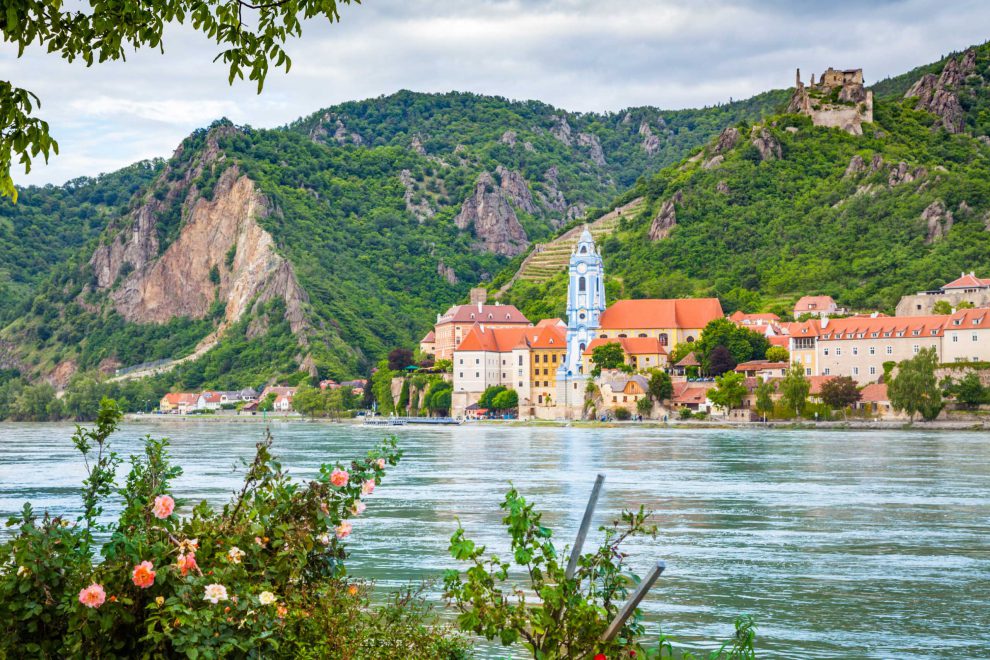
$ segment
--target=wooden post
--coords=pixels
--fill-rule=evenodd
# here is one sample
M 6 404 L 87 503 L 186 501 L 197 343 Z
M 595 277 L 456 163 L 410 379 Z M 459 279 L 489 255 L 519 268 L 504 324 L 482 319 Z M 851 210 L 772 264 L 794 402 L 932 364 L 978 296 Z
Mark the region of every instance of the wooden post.
M 613 641 L 623 626 L 625 622 L 633 612 L 665 569 L 665 562 L 660 559 L 647 576 L 641 582 L 639 586 L 630 599 L 623 607 L 602 635 L 601 641 L 607 643 Z
M 598 500 L 605 477 L 603 473 L 599 473 L 596 478 L 580 527 L 572 550 L 565 574 L 566 579 L 572 579 L 576 571 L 578 562 L 591 522 L 592 516 Z

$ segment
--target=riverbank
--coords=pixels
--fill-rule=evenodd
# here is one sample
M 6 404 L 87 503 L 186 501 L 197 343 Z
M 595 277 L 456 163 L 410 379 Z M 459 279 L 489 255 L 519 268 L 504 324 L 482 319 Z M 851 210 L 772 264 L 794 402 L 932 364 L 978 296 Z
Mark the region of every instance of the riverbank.
M 809 420 L 751 421 L 717 420 L 672 420 L 668 422 L 657 420 L 630 421 L 552 420 L 469 420 L 466 425 L 525 427 L 564 427 L 598 429 L 617 428 L 672 429 L 698 429 L 702 428 L 741 429 L 821 430 L 893 430 L 916 431 L 990 431 L 990 420 L 977 419 L 957 420 L 916 421 L 912 424 L 902 420 L 859 420 L 813 421 Z M 212 415 L 164 415 L 129 413 L 124 418 L 129 421 L 173 423 L 198 422 L 223 423 L 263 423 L 296 422 L 363 425 L 364 418 L 311 418 L 292 413 L 257 415 L 218 414 Z

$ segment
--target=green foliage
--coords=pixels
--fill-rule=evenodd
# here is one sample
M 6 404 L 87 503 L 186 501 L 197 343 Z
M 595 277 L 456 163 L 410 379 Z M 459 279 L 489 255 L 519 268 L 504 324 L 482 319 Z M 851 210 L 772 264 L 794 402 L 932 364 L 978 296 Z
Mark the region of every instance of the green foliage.
M 935 371 L 938 366 L 937 352 L 933 347 L 920 350 L 916 356 L 898 363 L 896 375 L 888 382 L 888 396 L 894 410 L 906 412 L 912 422 L 915 415 L 920 413 L 924 420 L 930 421 L 936 418 L 941 411 L 944 404 L 940 388 L 936 380 Z
M 719 318 L 709 322 L 703 330 L 701 336 L 695 343 L 695 353 L 705 370 L 712 370 L 711 356 L 716 347 L 721 346 L 728 350 L 736 364 L 750 360 L 765 359 L 767 349 L 771 346 L 765 336 L 744 327 L 739 326 L 725 318 Z
M 948 396 L 952 396 L 958 403 L 967 407 L 973 408 L 988 401 L 988 390 L 983 386 L 978 372 L 974 371 L 968 371 L 963 377 L 955 381 L 951 380 L 942 386 Z
M 794 363 L 781 381 L 779 387 L 781 394 L 780 402 L 784 409 L 799 418 L 804 412 L 807 405 L 807 398 L 810 391 L 810 383 L 805 376 L 804 368 L 800 364 Z
M 825 381 L 821 387 L 821 398 L 824 404 L 835 410 L 841 410 L 858 402 L 861 398 L 861 393 L 857 386 L 856 382 L 849 376 L 839 376 Z
M 613 412 L 615 419 L 619 421 L 627 421 L 631 419 L 632 414 L 630 410 L 626 407 L 621 406 L 614 409 Z
M 495 399 L 502 393 L 508 390 L 507 386 L 498 385 L 494 386 L 490 386 L 485 389 L 479 399 L 478 403 L 479 407 L 491 410 L 495 410 Z
M 659 403 L 670 399 L 673 395 L 673 384 L 670 375 L 664 371 L 660 370 L 655 370 L 651 372 L 648 383 L 648 393 L 651 400 Z
M 503 412 L 513 410 L 518 407 L 518 395 L 516 391 L 508 388 L 507 390 L 500 392 L 493 397 L 491 406 L 494 410 Z
M 649 397 L 643 397 L 637 401 L 637 412 L 642 415 L 645 416 L 649 415 L 652 411 L 653 407 L 653 400 Z
M 468 539 L 460 526 L 451 539 L 450 556 L 471 565 L 464 574 L 449 569 L 444 580 L 445 598 L 460 611 L 458 623 L 462 630 L 500 641 L 506 647 L 520 641 L 535 658 L 589 657 L 597 652 L 616 657 L 627 657 L 632 650 L 642 650 L 637 643 L 643 627 L 638 613 L 629 619 L 614 642 L 606 644 L 599 641 L 602 633 L 638 580 L 625 566 L 621 545 L 627 538 L 643 535 L 655 537 L 657 529 L 648 523 L 648 515 L 642 508 L 637 512 L 624 511 L 619 520 L 600 528 L 604 538 L 598 550 L 581 555 L 574 578 L 565 578 L 565 563 L 552 541 L 552 531 L 542 524 L 541 515 L 512 487 L 501 506 L 506 513 L 503 522 L 510 536 L 511 561 L 504 561 L 495 556 L 485 557 L 485 548 Z M 515 583 L 521 573 L 529 576 L 524 588 Z M 528 593 L 534 593 L 538 600 L 530 602 Z
M 591 361 L 594 365 L 590 373 L 594 377 L 600 376 L 603 369 L 608 370 L 615 369 L 619 369 L 625 366 L 625 353 L 621 345 L 617 342 L 610 342 L 597 346 L 592 350 Z
M 769 346 L 766 350 L 765 359 L 772 362 L 789 362 L 789 353 L 786 348 L 779 346 Z
M 715 378 L 716 387 L 708 390 L 708 398 L 716 405 L 726 411 L 740 407 L 747 392 L 744 374 L 730 370 Z
M 755 407 L 756 411 L 765 416 L 771 414 L 774 408 L 773 396 L 776 391 L 775 383 L 767 379 L 763 379 L 756 388 L 755 393 L 756 394 Z

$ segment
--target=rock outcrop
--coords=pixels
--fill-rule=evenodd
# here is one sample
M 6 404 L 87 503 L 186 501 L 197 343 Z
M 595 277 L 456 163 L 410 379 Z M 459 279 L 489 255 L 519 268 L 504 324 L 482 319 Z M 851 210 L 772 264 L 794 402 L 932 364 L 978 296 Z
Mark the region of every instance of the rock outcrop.
M 916 109 L 928 111 L 940 118 L 940 123 L 949 133 L 962 133 L 965 127 L 965 114 L 959 98 L 959 89 L 965 79 L 975 71 L 976 52 L 971 48 L 958 58 L 950 58 L 938 77 L 930 73 L 925 75 L 913 84 L 905 94 L 905 98 L 917 98 Z
M 500 142 L 507 145 L 511 147 L 515 147 L 517 140 L 517 133 L 512 130 L 507 130 L 500 136 Z
M 577 137 L 577 142 L 578 146 L 589 148 L 589 157 L 597 166 L 605 166 L 607 163 L 599 140 L 596 135 L 587 133 L 579 133 Z
M 456 285 L 459 281 L 453 268 L 446 265 L 442 260 L 438 262 L 437 273 L 451 284 Z
M 505 195 L 516 207 L 529 213 L 534 214 L 538 212 L 538 208 L 534 201 L 527 182 L 519 172 L 505 168 L 504 166 L 499 165 L 496 169 L 496 174 L 500 182 L 500 188 Z
M 926 230 L 926 243 L 932 243 L 947 235 L 953 224 L 954 220 L 952 213 L 945 206 L 941 200 L 936 200 L 926 207 L 922 213 L 921 218 L 925 224 Z
M 255 304 L 278 298 L 285 300 L 287 321 L 303 343 L 307 326 L 304 308 L 309 299 L 298 283 L 292 267 L 276 250 L 273 238 L 257 221 L 270 213 L 269 205 L 252 180 L 241 174 L 236 166 L 229 166 L 214 186 L 212 201 L 201 197 L 195 188 L 190 189 L 183 205 L 184 223 L 175 240 L 159 256 L 153 197 L 136 210 L 132 227 L 118 232 L 110 244 L 99 247 L 91 260 L 99 289 L 105 290 L 116 311 L 130 322 L 163 324 L 175 317 L 204 318 L 216 299 L 224 302 L 224 317 L 214 338 L 228 325 L 238 320 Z M 159 180 L 168 180 L 166 171 Z
M 524 251 L 528 244 L 528 238 L 504 189 L 497 184 L 490 173 L 484 172 L 480 175 L 473 192 L 464 202 L 459 213 L 454 219 L 457 227 L 461 229 L 471 228 L 485 250 L 498 254 L 513 256 Z
M 782 158 L 782 151 L 780 143 L 767 128 L 760 128 L 754 127 L 751 143 L 756 148 L 760 155 L 762 161 L 773 160 Z
M 643 120 L 639 127 L 638 134 L 644 137 L 640 147 L 649 155 L 652 156 L 659 152 L 661 143 L 659 136 L 655 135 L 652 130 L 647 121 Z M 627 113 L 626 119 L 631 118 Z M 625 119 L 623 123 L 627 123 Z
M 568 208 L 567 202 L 565 197 L 559 189 L 559 171 L 555 165 L 549 168 L 544 175 L 545 191 L 537 194 L 543 207 L 556 213 L 564 214 Z
M 411 140 L 410 146 L 412 150 L 416 153 L 421 156 L 427 156 L 427 152 L 424 147 L 422 143 L 421 139 L 419 135 L 414 135 Z
M 911 169 L 906 162 L 902 161 L 895 165 L 891 165 L 888 180 L 888 186 L 892 188 L 902 183 L 908 183 L 927 176 L 928 173 L 926 169 L 922 167 Z
M 425 198 L 416 201 L 415 183 L 410 170 L 405 169 L 400 172 L 399 178 L 404 188 L 404 200 L 407 211 L 411 212 L 421 223 L 435 215 L 434 210 Z
M 717 183 L 716 188 L 717 192 L 724 195 L 729 195 L 731 192 L 729 186 L 725 180 L 721 180 Z
M 557 139 L 568 146 L 572 145 L 571 128 L 565 116 L 553 116 L 554 125 L 550 128 L 550 133 Z
M 681 191 L 677 191 L 672 197 L 663 203 L 658 213 L 652 221 L 649 231 L 649 238 L 652 242 L 667 238 L 672 230 L 676 225 L 676 213 L 675 204 L 681 202 L 683 197 Z
M 844 173 L 845 178 L 851 177 L 863 172 L 866 170 L 866 166 L 865 162 L 861 156 L 857 154 L 858 155 L 853 156 Z
M 739 130 L 734 127 L 728 127 L 721 132 L 713 148 L 713 153 L 717 155 L 722 155 L 733 149 L 737 145 L 741 135 Z

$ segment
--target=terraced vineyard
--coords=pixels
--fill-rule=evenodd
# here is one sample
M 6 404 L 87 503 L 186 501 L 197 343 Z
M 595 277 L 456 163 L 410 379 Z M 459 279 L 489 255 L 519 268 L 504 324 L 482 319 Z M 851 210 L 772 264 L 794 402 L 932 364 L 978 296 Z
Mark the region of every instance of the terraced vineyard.
M 575 243 L 584 227 L 580 224 L 548 243 L 536 244 L 528 257 L 524 260 L 516 274 L 499 290 L 498 295 L 504 294 L 518 279 L 539 284 L 549 280 L 566 268 Z M 588 227 L 597 242 L 615 230 L 622 217 L 629 217 L 635 215 L 643 205 L 644 199 L 640 197 L 590 223 Z

